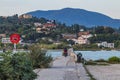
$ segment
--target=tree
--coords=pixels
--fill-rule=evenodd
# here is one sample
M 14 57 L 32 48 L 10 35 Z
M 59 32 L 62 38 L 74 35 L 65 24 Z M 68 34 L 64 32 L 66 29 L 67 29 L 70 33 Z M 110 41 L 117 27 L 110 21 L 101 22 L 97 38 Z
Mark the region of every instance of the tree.
M 99 26 L 95 28 L 95 33 L 98 34 L 111 34 L 116 31 L 112 28 L 111 27 Z

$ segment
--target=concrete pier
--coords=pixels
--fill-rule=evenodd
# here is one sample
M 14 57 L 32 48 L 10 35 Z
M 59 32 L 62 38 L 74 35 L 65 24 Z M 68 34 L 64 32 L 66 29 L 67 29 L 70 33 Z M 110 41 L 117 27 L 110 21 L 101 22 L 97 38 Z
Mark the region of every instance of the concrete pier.
M 55 61 L 54 59 L 53 64 L 51 68 L 43 69 L 38 69 L 34 70 L 38 75 L 37 79 L 35 80 L 90 80 L 90 79 L 85 70 L 82 64 L 82 63 L 77 64 L 77 62 L 76 64 L 73 60 L 72 61 L 70 56 L 65 57 L 63 56 L 62 56 L 60 57 L 58 57 Z

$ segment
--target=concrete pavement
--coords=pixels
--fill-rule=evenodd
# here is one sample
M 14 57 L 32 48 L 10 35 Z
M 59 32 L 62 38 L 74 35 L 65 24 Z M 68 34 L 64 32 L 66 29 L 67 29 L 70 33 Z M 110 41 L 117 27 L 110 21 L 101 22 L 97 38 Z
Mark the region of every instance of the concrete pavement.
M 97 66 L 88 65 L 87 68 L 92 75 L 93 75 L 96 80 L 120 80 L 120 64 L 112 64 L 108 65 L 104 66 L 106 65 L 95 65 Z
M 75 64 L 75 63 L 71 58 L 70 56 L 66 57 L 60 56 L 62 57 L 58 57 L 55 61 L 54 59 L 53 64 L 51 68 L 43 69 L 36 69 L 35 71 L 38 75 L 37 79 L 34 80 L 90 80 L 90 79 L 87 75 L 85 70 L 82 64 L 81 63 L 79 64 Z

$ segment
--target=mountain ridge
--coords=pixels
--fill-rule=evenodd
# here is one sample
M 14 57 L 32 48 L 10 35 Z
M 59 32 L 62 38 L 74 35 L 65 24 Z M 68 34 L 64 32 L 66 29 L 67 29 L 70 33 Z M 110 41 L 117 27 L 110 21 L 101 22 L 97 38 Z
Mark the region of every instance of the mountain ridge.
M 90 27 L 95 26 L 99 26 L 97 25 L 102 26 L 107 26 L 116 27 L 114 28 L 120 27 L 120 19 L 114 19 L 101 13 L 90 11 L 82 9 L 76 8 L 62 8 L 64 9 L 54 10 L 39 10 L 26 13 L 26 14 L 30 14 L 35 17 L 39 17 L 37 18 L 43 17 L 49 19 L 53 19 L 63 23 L 66 23 L 67 25 L 78 24 L 88 26 Z

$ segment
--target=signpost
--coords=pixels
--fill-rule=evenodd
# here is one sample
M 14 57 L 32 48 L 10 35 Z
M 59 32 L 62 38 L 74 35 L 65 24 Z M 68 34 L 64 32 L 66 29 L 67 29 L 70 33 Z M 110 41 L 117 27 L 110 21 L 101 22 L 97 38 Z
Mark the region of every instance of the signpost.
M 20 35 L 16 33 L 10 35 L 10 40 L 14 45 L 14 51 L 16 51 L 16 44 L 18 44 L 20 40 Z

